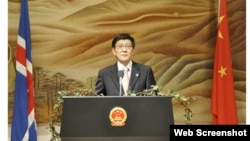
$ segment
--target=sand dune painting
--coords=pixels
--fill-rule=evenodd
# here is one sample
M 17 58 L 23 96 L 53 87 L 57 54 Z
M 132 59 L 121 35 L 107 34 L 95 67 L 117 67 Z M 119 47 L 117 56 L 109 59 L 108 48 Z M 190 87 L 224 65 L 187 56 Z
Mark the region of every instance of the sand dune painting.
M 193 113 L 192 122 L 197 124 L 204 123 L 209 124 L 212 122 L 211 107 L 211 98 L 213 66 L 218 16 L 218 0 L 29 0 L 29 7 L 32 47 L 33 66 L 35 85 L 36 109 L 37 122 L 47 122 L 51 114 L 53 106 L 58 90 L 69 89 L 80 87 L 93 89 L 98 70 L 110 64 L 114 64 L 116 60 L 111 51 L 111 41 L 114 36 L 119 33 L 129 33 L 136 39 L 136 53 L 133 59 L 140 63 L 148 65 L 152 67 L 156 78 L 157 84 L 163 92 L 172 89 L 184 96 L 193 96 L 196 100 L 189 106 Z M 246 5 L 246 0 L 227 0 L 233 67 L 239 122 L 246 123 Z M 9 120 L 11 123 L 13 104 L 15 77 L 14 68 L 15 64 L 16 44 L 19 20 L 20 0 L 8 0 L 8 15 L 9 73 L 9 79 L 8 83 L 9 89 L 9 100 L 8 104 L 9 112 Z M 174 119 L 176 123 L 184 123 L 184 108 L 177 102 L 173 100 Z

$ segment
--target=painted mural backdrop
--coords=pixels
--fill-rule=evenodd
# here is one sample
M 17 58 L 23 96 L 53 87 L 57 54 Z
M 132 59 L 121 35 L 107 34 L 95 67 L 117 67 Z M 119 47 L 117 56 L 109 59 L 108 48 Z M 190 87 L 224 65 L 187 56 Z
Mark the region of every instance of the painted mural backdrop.
M 30 0 L 29 5 L 32 43 L 32 50 L 35 81 L 36 113 L 38 122 L 47 122 L 50 116 L 55 99 L 58 91 L 64 89 L 69 89 L 77 87 L 90 88 L 94 88 L 98 70 L 108 65 L 115 63 L 115 58 L 111 53 L 111 40 L 116 34 L 125 32 L 131 34 L 136 40 L 136 53 L 134 60 L 152 67 L 157 81 L 157 85 L 164 91 L 168 89 L 173 89 L 185 96 L 193 96 L 197 99 L 190 106 L 193 113 L 192 123 L 211 123 L 212 117 L 210 109 L 211 99 L 211 89 L 216 33 L 217 35 L 217 15 L 218 5 L 217 0 Z M 228 0 L 228 11 L 233 62 L 233 66 L 239 121 L 245 124 L 246 120 L 246 26 L 246 0 Z M 16 48 L 16 42 L 19 19 L 20 0 L 8 0 L 8 22 L 9 66 L 9 121 L 11 121 L 12 115 L 15 73 L 14 72 Z M 184 110 L 180 104 L 173 101 L 174 114 L 175 122 L 184 122 Z

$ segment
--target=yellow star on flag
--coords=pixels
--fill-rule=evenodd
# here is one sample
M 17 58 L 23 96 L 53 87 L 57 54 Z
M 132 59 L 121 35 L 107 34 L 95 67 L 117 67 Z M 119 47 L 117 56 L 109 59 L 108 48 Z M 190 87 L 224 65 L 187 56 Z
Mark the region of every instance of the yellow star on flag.
M 227 75 L 226 72 L 226 66 L 225 69 L 222 65 L 220 69 L 218 72 L 218 74 L 219 72 L 222 78 L 225 74 L 225 77 Z
M 223 38 L 223 36 L 220 30 L 218 30 L 218 38 L 224 39 Z M 219 20 L 219 24 L 223 21 L 224 17 L 225 16 L 220 16 Z

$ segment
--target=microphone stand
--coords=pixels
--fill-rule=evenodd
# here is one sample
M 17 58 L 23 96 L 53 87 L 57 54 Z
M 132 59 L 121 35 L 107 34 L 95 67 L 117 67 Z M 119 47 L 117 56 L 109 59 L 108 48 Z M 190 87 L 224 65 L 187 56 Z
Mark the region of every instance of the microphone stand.
M 122 79 L 124 74 L 123 70 L 119 71 L 118 70 L 119 82 L 119 88 L 120 86 L 119 91 L 119 96 L 122 96 Z
M 122 77 L 119 77 L 119 86 L 120 84 L 119 92 L 119 96 L 122 96 Z

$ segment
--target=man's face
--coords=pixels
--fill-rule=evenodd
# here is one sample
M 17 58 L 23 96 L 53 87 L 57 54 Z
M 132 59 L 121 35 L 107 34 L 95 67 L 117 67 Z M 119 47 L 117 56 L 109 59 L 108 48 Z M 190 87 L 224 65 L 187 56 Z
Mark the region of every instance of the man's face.
M 119 40 L 116 44 L 115 48 L 112 48 L 112 51 L 113 53 L 122 64 L 127 65 L 132 58 L 132 57 L 135 52 L 134 47 L 133 49 L 132 44 L 130 40 L 126 39 L 122 40 Z

